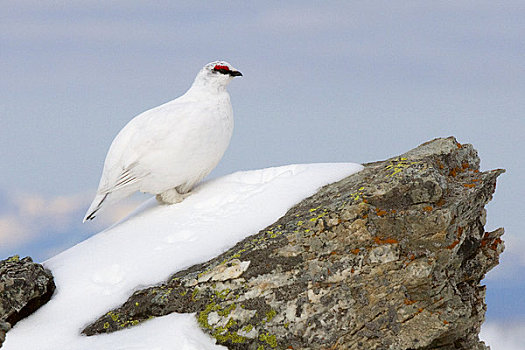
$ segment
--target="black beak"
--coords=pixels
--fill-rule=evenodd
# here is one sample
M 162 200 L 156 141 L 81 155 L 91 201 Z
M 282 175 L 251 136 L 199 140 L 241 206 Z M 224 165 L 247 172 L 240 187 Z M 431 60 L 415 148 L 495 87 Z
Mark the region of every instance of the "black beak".
M 239 71 L 231 71 L 230 70 L 229 75 L 234 77 L 237 76 L 243 76 L 243 74 Z

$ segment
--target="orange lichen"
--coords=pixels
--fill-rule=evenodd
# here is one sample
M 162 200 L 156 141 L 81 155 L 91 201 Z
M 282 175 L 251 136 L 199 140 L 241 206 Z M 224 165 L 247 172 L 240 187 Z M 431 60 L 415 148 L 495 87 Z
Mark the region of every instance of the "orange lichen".
M 384 210 L 382 210 L 378 208 L 376 210 L 376 214 L 381 217 L 387 214 L 388 213 Z
M 486 246 L 489 242 L 489 234 L 490 233 L 486 232 L 483 237 L 481 241 L 481 247 L 482 247 Z
M 391 212 L 393 214 L 395 214 L 397 211 L 394 209 L 392 209 Z
M 498 245 L 503 242 L 502 241 L 500 238 L 498 238 L 494 240 L 490 246 L 491 249 L 493 250 L 497 250 Z
M 462 168 L 465 170 L 469 168 L 469 163 L 467 162 L 463 162 L 462 164 Z
M 458 226 L 457 233 L 457 237 L 460 238 L 463 232 L 463 228 L 460 226 L 459 228 Z
M 463 184 L 464 187 L 471 188 L 475 187 L 475 184 Z
M 433 210 L 432 206 L 426 206 L 422 208 L 424 209 L 423 210 L 427 212 L 431 212 Z
M 368 203 L 368 200 L 365 198 L 363 198 L 363 203 Z
M 458 149 L 461 149 L 462 148 L 462 144 L 461 144 L 458 142 L 456 142 L 456 145 Z
M 445 204 L 445 200 L 442 198 L 440 199 L 439 199 L 437 203 L 435 204 L 440 207 L 444 205 Z
M 457 173 L 459 169 L 457 167 L 452 169 L 451 169 L 449 173 L 449 176 L 456 177 Z
M 460 241 L 459 240 L 455 240 L 451 245 L 447 246 L 447 249 L 452 249 L 457 245 L 458 245 Z
M 443 324 L 446 325 L 450 324 L 449 323 L 448 321 L 444 320 L 443 319 Z
M 418 301 L 406 299 L 404 300 L 404 304 L 409 305 L 411 305 L 417 302 Z
M 374 242 L 379 245 L 386 244 L 395 244 L 399 243 L 399 241 L 395 239 L 391 238 L 381 239 L 380 237 L 376 236 L 374 238 Z
M 360 250 L 359 248 L 354 248 L 356 249 L 352 249 L 351 252 L 351 253 L 356 254 L 357 254 L 361 251 Z

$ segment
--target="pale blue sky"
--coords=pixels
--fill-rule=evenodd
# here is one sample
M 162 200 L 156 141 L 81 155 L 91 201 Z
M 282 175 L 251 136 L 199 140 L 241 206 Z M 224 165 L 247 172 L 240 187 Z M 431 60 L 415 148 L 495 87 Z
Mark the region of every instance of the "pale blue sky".
M 236 125 L 230 148 L 212 176 L 243 170 L 294 163 L 347 161 L 364 162 L 388 158 L 435 137 L 454 135 L 462 142 L 474 144 L 480 153 L 483 169 L 502 167 L 509 171 L 501 177 L 493 203 L 489 206 L 488 229 L 504 226 L 507 231 L 507 249 L 502 265 L 489 275 L 489 307 L 489 317 L 525 319 L 524 282 L 515 277 L 525 263 L 520 256 L 525 244 L 522 234 L 523 162 L 525 119 L 525 1 L 375 1 L 357 2 L 329 1 L 201 2 L 161 1 L 152 2 L 126 1 L 14 1 L 0 4 L 0 238 L 0 259 L 15 252 L 42 260 L 103 228 L 121 212 L 98 223 L 81 225 L 82 216 L 96 188 L 106 151 L 117 132 L 136 114 L 179 96 L 188 88 L 200 67 L 211 60 L 226 59 L 245 74 L 230 85 Z

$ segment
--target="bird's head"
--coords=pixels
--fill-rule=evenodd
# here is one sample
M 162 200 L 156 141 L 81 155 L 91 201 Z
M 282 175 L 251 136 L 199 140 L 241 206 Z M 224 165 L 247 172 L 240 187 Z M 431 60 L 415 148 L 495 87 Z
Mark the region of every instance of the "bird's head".
M 223 90 L 231 81 L 234 77 L 238 76 L 242 76 L 242 73 L 236 69 L 229 63 L 225 61 L 214 61 L 204 66 L 198 74 L 193 85 L 203 86 L 212 88 L 212 89 L 216 88 L 219 90 Z

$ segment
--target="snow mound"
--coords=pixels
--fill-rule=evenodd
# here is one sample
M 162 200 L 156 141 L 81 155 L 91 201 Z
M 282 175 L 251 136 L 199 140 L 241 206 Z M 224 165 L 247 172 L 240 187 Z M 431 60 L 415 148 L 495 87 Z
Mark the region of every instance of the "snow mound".
M 223 349 L 199 329 L 193 314 L 173 314 L 148 321 L 141 325 L 110 334 L 87 337 L 80 334 L 81 330 L 104 313 L 126 301 L 130 294 L 136 289 L 161 282 L 177 271 L 212 258 L 231 247 L 239 241 L 273 223 L 295 204 L 314 193 L 323 185 L 337 181 L 362 169 L 361 165 L 349 163 L 293 165 L 236 173 L 203 183 L 193 190 L 193 194 L 181 203 L 168 206 L 158 205 L 153 197 L 124 220 L 48 260 L 43 264 L 53 272 L 57 289 L 51 300 L 34 314 L 19 323 L 8 333 L 4 348 L 8 350 L 33 349 L 51 350 L 60 349 L 78 350 L 107 349 L 178 349 L 182 350 Z

